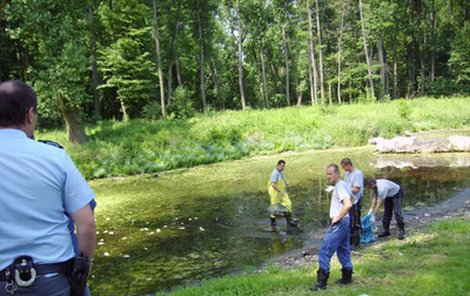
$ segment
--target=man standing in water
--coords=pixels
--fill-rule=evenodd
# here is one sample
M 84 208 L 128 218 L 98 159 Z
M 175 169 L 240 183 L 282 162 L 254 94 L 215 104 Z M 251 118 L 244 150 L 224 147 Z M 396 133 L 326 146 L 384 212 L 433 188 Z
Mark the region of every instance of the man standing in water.
M 361 235 L 361 206 L 363 194 L 364 184 L 364 175 L 359 169 L 355 168 L 350 158 L 344 158 L 341 162 L 341 166 L 346 172 L 344 180 L 350 187 L 354 198 L 353 204 L 349 212 L 351 220 L 350 231 L 350 242 L 352 247 L 359 247 L 360 243 Z
M 352 282 L 352 277 L 353 267 L 350 255 L 350 232 L 349 228 L 350 224 L 349 211 L 352 205 L 351 199 L 352 195 L 349 185 L 341 179 L 338 166 L 334 164 L 330 164 L 327 168 L 327 180 L 330 185 L 334 185 L 334 189 L 332 195 L 329 214 L 331 219 L 331 224 L 323 239 L 318 258 L 319 262 L 319 268 L 317 271 L 317 282 L 311 290 L 315 291 L 327 289 L 327 281 L 329 277 L 330 269 L 330 262 L 335 251 L 342 266 L 342 278 L 339 283 L 348 284 Z
M 384 179 L 379 179 L 369 178 L 366 185 L 371 189 L 372 193 L 371 208 L 376 216 L 383 201 L 384 205 L 384 213 L 382 222 L 383 224 L 383 231 L 377 236 L 382 237 L 390 236 L 390 224 L 393 214 L 395 215 L 395 219 L 399 230 L 398 237 L 399 240 L 404 239 L 405 231 L 405 225 L 402 213 L 402 200 L 404 195 L 400 186 L 394 182 Z
M 276 229 L 276 217 L 281 216 L 285 216 L 287 225 L 288 231 L 290 231 L 293 225 L 291 216 L 292 210 L 292 204 L 288 195 L 286 191 L 287 184 L 284 177 L 283 170 L 285 169 L 286 163 L 284 160 L 279 160 L 276 167 L 272 173 L 269 181 L 268 182 L 268 192 L 270 196 L 270 208 L 271 226 L 273 231 L 277 230 Z

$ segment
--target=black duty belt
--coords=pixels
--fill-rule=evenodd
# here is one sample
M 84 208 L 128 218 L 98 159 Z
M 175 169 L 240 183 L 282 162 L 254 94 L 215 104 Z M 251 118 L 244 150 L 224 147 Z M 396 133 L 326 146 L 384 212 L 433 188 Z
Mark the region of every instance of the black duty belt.
M 44 264 L 34 264 L 33 266 L 36 271 L 37 275 L 42 275 L 52 273 L 68 273 L 70 269 L 71 260 L 68 261 L 60 263 Z M 0 281 L 4 281 L 9 280 L 6 275 L 8 272 L 8 270 L 11 270 L 11 266 L 8 266 L 8 267 L 0 271 Z

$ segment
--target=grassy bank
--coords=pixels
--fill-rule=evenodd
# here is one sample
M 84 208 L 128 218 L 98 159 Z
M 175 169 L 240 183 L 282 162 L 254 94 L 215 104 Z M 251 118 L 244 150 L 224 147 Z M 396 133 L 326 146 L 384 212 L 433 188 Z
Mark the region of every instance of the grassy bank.
M 294 107 L 271 110 L 229 111 L 197 116 L 188 120 L 165 122 L 134 121 L 126 122 L 106 121 L 87 127 L 88 142 L 80 146 L 66 146 L 79 168 L 89 179 L 119 175 L 150 173 L 264 154 L 271 154 L 291 150 L 324 149 L 337 146 L 357 146 L 366 144 L 368 139 L 375 136 L 390 137 L 401 134 L 406 130 L 417 131 L 447 128 L 459 128 L 470 125 L 470 98 L 439 99 L 423 98 L 412 100 L 398 100 L 390 102 L 333 106 L 309 107 Z M 64 131 L 39 131 L 37 137 L 41 139 L 49 139 L 65 143 L 66 136 Z
M 403 241 L 391 240 L 382 244 L 369 247 L 353 258 L 354 269 L 354 284 L 347 286 L 340 286 L 334 283 L 340 276 L 340 266 L 337 260 L 333 262 L 328 289 L 317 295 L 372 295 L 376 296 L 403 295 L 470 295 L 470 259 L 468 255 L 470 251 L 470 220 L 455 219 L 453 220 L 442 220 L 433 224 L 423 233 L 413 235 Z M 176 296 L 219 295 L 313 295 L 309 291 L 315 280 L 314 270 L 319 266 L 314 266 L 285 270 L 276 266 L 270 266 L 265 271 L 235 276 L 230 276 L 208 281 L 197 287 L 180 288 L 170 293 L 163 293 L 158 295 Z

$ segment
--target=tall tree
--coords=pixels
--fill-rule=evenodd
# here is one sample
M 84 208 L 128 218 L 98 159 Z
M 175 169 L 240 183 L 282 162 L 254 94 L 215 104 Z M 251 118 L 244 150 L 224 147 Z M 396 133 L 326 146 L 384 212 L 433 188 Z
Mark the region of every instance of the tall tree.
M 436 52 L 435 54 L 436 48 L 436 21 L 437 23 L 436 16 L 436 9 L 435 0 L 431 0 L 431 20 L 430 18 L 431 26 L 431 64 L 430 75 L 431 83 L 433 83 L 435 79 L 435 66 Z
M 367 33 L 365 27 L 364 9 L 363 8 L 362 0 L 359 0 L 359 10 L 360 14 L 361 26 L 363 41 L 364 52 L 367 63 L 368 74 L 370 90 L 371 91 L 371 95 L 375 98 L 375 92 L 372 74 L 372 62 L 370 58 L 367 43 Z
M 170 50 L 170 57 L 168 62 L 167 87 L 168 96 L 168 101 L 171 105 L 172 98 L 173 84 L 173 65 L 180 65 L 176 62 L 178 61 L 178 56 L 177 52 L 176 43 L 177 37 L 179 33 L 179 29 L 182 10 L 182 0 L 178 0 L 178 4 L 176 16 L 174 25 L 173 30 L 171 35 Z M 182 83 L 179 71 L 179 66 L 177 69 L 177 78 L 179 86 Z
M 205 69 L 204 54 L 204 41 L 202 25 L 201 16 L 201 12 L 202 8 L 200 4 L 200 0 L 197 0 L 197 16 L 199 47 L 200 69 L 199 73 L 201 98 L 203 110 L 205 113 L 207 110 L 207 106 L 205 90 L 205 74 L 204 67 Z
M 346 4 L 341 4 L 341 6 L 340 29 L 338 39 L 338 43 L 337 48 L 338 46 L 337 59 L 337 97 L 338 103 L 342 103 L 341 94 L 341 63 L 342 43 L 342 38 L 344 26 L 344 21 L 345 7 L 347 3 L 345 0 Z
M 85 142 L 86 137 L 81 118 L 81 110 L 88 101 L 88 97 L 86 93 L 86 87 L 89 82 L 87 78 L 88 50 L 85 45 L 87 33 L 86 23 L 87 9 L 86 3 L 79 1 L 71 1 L 64 3 L 57 1 L 38 1 L 31 3 L 25 3 L 21 1 L 12 0 L 6 9 L 12 25 L 8 30 L 12 33 L 11 38 L 24 41 L 29 50 L 36 52 L 34 68 L 29 70 L 33 72 L 32 79 L 39 96 L 42 98 L 39 108 L 44 117 L 54 117 L 61 116 L 66 124 L 69 142 L 79 144 Z
M 236 15 L 237 20 L 238 38 L 237 37 L 238 45 L 238 61 L 239 83 L 239 87 L 242 106 L 242 110 L 246 110 L 246 103 L 244 86 L 244 82 L 243 59 L 243 28 L 241 18 L 240 5 L 240 1 L 237 2 Z
M 162 116 L 164 120 L 167 120 L 166 104 L 165 99 L 164 81 L 163 76 L 161 57 L 160 42 L 160 36 L 158 24 L 158 13 L 157 0 L 153 0 L 153 7 L 154 27 L 154 31 L 156 47 L 157 61 L 157 65 L 159 81 L 160 95 L 160 101 Z
M 307 0 L 308 21 L 309 41 L 308 39 L 309 57 L 310 62 L 308 66 L 311 71 L 313 72 L 310 83 L 311 92 L 311 96 L 312 106 L 318 102 L 317 98 L 318 90 L 317 73 L 318 73 L 317 69 L 317 65 L 315 57 L 315 50 L 313 32 L 313 24 L 311 12 L 311 8 L 309 0 Z
M 89 22 L 90 26 L 91 42 L 91 48 L 92 70 L 92 89 L 94 101 L 94 114 L 97 118 L 101 118 L 101 101 L 98 90 L 99 86 L 99 76 L 97 62 L 97 41 L 95 24 L 94 19 L 94 11 L 93 6 L 91 3 L 88 7 Z
M 323 59 L 323 51 L 322 32 L 320 18 L 320 11 L 319 7 L 318 0 L 315 0 L 316 12 L 317 34 L 318 38 L 319 60 L 319 70 L 320 84 L 321 102 L 324 103 L 325 95 L 325 80 L 324 75 L 325 75 Z

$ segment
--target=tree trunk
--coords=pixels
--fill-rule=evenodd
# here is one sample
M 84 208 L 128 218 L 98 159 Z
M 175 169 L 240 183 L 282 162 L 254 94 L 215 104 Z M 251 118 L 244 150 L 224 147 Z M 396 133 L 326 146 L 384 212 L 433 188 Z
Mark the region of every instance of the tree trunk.
M 415 6 L 417 17 L 418 25 L 417 23 L 418 29 L 418 51 L 420 63 L 420 78 L 419 93 L 420 95 L 424 95 L 425 89 L 425 72 L 424 51 L 424 39 L 422 25 L 422 5 L 421 0 L 415 0 Z
M 289 69 L 289 52 L 287 44 L 287 34 L 285 26 L 283 26 L 283 33 L 282 31 L 284 49 L 285 57 L 285 65 L 286 75 L 285 79 L 286 87 L 286 100 L 289 107 L 290 105 L 290 88 Z
M 170 104 L 172 100 L 173 82 L 173 64 L 177 64 L 176 63 L 175 61 L 177 57 L 176 46 L 176 41 L 179 30 L 179 26 L 181 14 L 182 4 L 182 0 L 178 0 L 178 9 L 174 27 L 171 40 L 170 51 L 170 56 L 168 68 L 168 74 L 167 91 L 168 103 Z
M 436 15 L 435 0 L 432 0 L 431 15 L 431 44 L 432 42 L 431 51 L 431 71 L 430 75 L 431 83 L 434 82 L 435 78 L 435 61 L 436 41 L 436 32 L 435 34 L 436 26 Z
M 309 81 L 310 87 L 310 91 L 311 101 L 312 105 L 315 105 L 315 95 L 313 83 L 313 76 L 311 64 L 311 57 L 310 53 L 311 49 L 310 46 L 310 42 L 308 42 L 308 57 L 307 55 L 308 61 L 308 65 L 307 63 Z
M 97 52 L 96 37 L 96 33 L 94 25 L 94 13 L 93 8 L 90 4 L 88 7 L 88 13 L 91 32 L 92 42 L 91 46 L 92 68 L 92 79 L 93 87 L 94 109 L 94 114 L 96 118 L 101 118 L 101 101 L 99 95 L 98 89 L 99 85 L 99 80 L 97 62 Z
M 294 83 L 295 91 L 297 99 L 297 105 L 300 105 L 302 101 L 303 91 L 304 90 L 300 90 L 299 92 L 299 85 L 297 69 L 295 57 L 293 56 L 292 58 L 294 66 L 293 67 L 293 71 Z
M 160 36 L 158 26 L 158 17 L 157 4 L 157 0 L 153 0 L 153 6 L 154 26 L 155 40 L 156 44 L 157 62 L 158 74 L 159 78 L 160 96 L 160 101 L 162 113 L 162 116 L 165 121 L 167 120 L 166 104 L 165 99 L 165 95 L 164 84 L 161 59 L 160 42 Z
M 267 82 L 266 75 L 265 63 L 264 54 L 264 47 L 261 47 L 260 57 L 261 61 L 262 71 L 263 89 L 263 95 L 265 102 L 265 106 L 268 110 L 270 108 L 268 94 Z
M 123 99 L 119 96 L 118 97 L 120 105 L 120 109 L 123 115 L 123 121 L 128 121 L 130 119 L 129 115 L 127 111 L 127 107 Z
M 207 106 L 205 90 L 205 78 L 204 63 L 205 65 L 204 58 L 204 42 L 202 28 L 200 13 L 201 9 L 199 0 L 197 0 L 197 17 L 198 27 L 200 55 L 200 86 L 201 98 L 203 110 L 203 112 L 207 112 Z
M 342 103 L 341 94 L 341 64 L 342 44 L 342 37 L 344 26 L 344 4 L 341 9 L 341 16 L 340 29 L 338 41 L 338 45 L 337 66 L 337 97 L 338 103 Z
M 396 41 L 395 39 L 393 50 L 393 97 L 395 100 L 398 96 L 398 79 L 397 60 L 397 50 Z
M 320 87 L 321 97 L 321 102 L 323 105 L 324 101 L 325 93 L 325 89 L 324 82 L 325 84 L 324 73 L 323 55 L 322 52 L 323 52 L 322 47 L 322 35 L 321 31 L 320 18 L 318 0 L 315 0 L 316 10 L 317 33 L 318 36 L 319 60 Z
M 317 77 L 315 53 L 315 49 L 313 36 L 313 25 L 311 13 L 311 9 L 310 5 L 309 0 L 307 0 L 308 21 L 309 41 L 308 39 L 309 59 L 309 65 L 308 65 L 311 72 L 314 71 L 311 75 L 313 79 L 313 84 L 312 82 L 312 78 L 310 82 L 311 93 L 311 97 L 312 105 L 315 105 L 317 102 L 317 95 L 318 91 L 317 82 Z
M 213 77 L 213 81 L 215 88 L 217 100 L 220 103 L 222 103 L 222 109 L 225 109 L 224 103 L 221 94 L 220 86 L 218 77 L 217 70 L 214 60 L 211 58 L 210 60 L 212 79 Z
M 375 98 L 375 91 L 373 82 L 372 71 L 372 63 L 370 58 L 369 57 L 367 43 L 367 35 L 365 27 L 365 21 L 364 17 L 362 0 L 359 0 L 359 9 L 361 22 L 361 26 L 365 56 L 367 62 L 369 83 L 372 96 Z
M 382 97 L 389 94 L 389 83 L 388 72 L 387 57 L 385 49 L 383 45 L 383 41 L 379 40 L 378 42 L 377 40 L 377 47 L 379 60 L 381 67 L 381 81 L 383 93 L 382 92 Z
M 67 104 L 63 102 L 63 117 L 66 124 L 66 128 L 68 137 L 68 142 L 75 144 L 83 144 L 86 140 L 86 136 L 84 128 L 80 120 L 79 111 L 78 109 Z M 65 100 L 61 100 L 62 102 Z
M 240 10 L 238 6 L 237 14 L 238 38 L 238 61 L 239 79 L 240 97 L 241 95 L 242 110 L 246 110 L 246 103 L 244 90 L 243 83 L 244 78 L 243 73 L 243 50 L 242 46 L 243 30 L 241 22 Z
M 328 92 L 329 104 L 331 105 L 333 103 L 332 100 L 332 83 L 330 82 L 328 82 Z
M 181 86 L 183 85 L 183 81 L 182 83 L 180 68 L 179 59 L 178 54 L 175 58 L 175 66 L 177 81 L 178 85 Z

